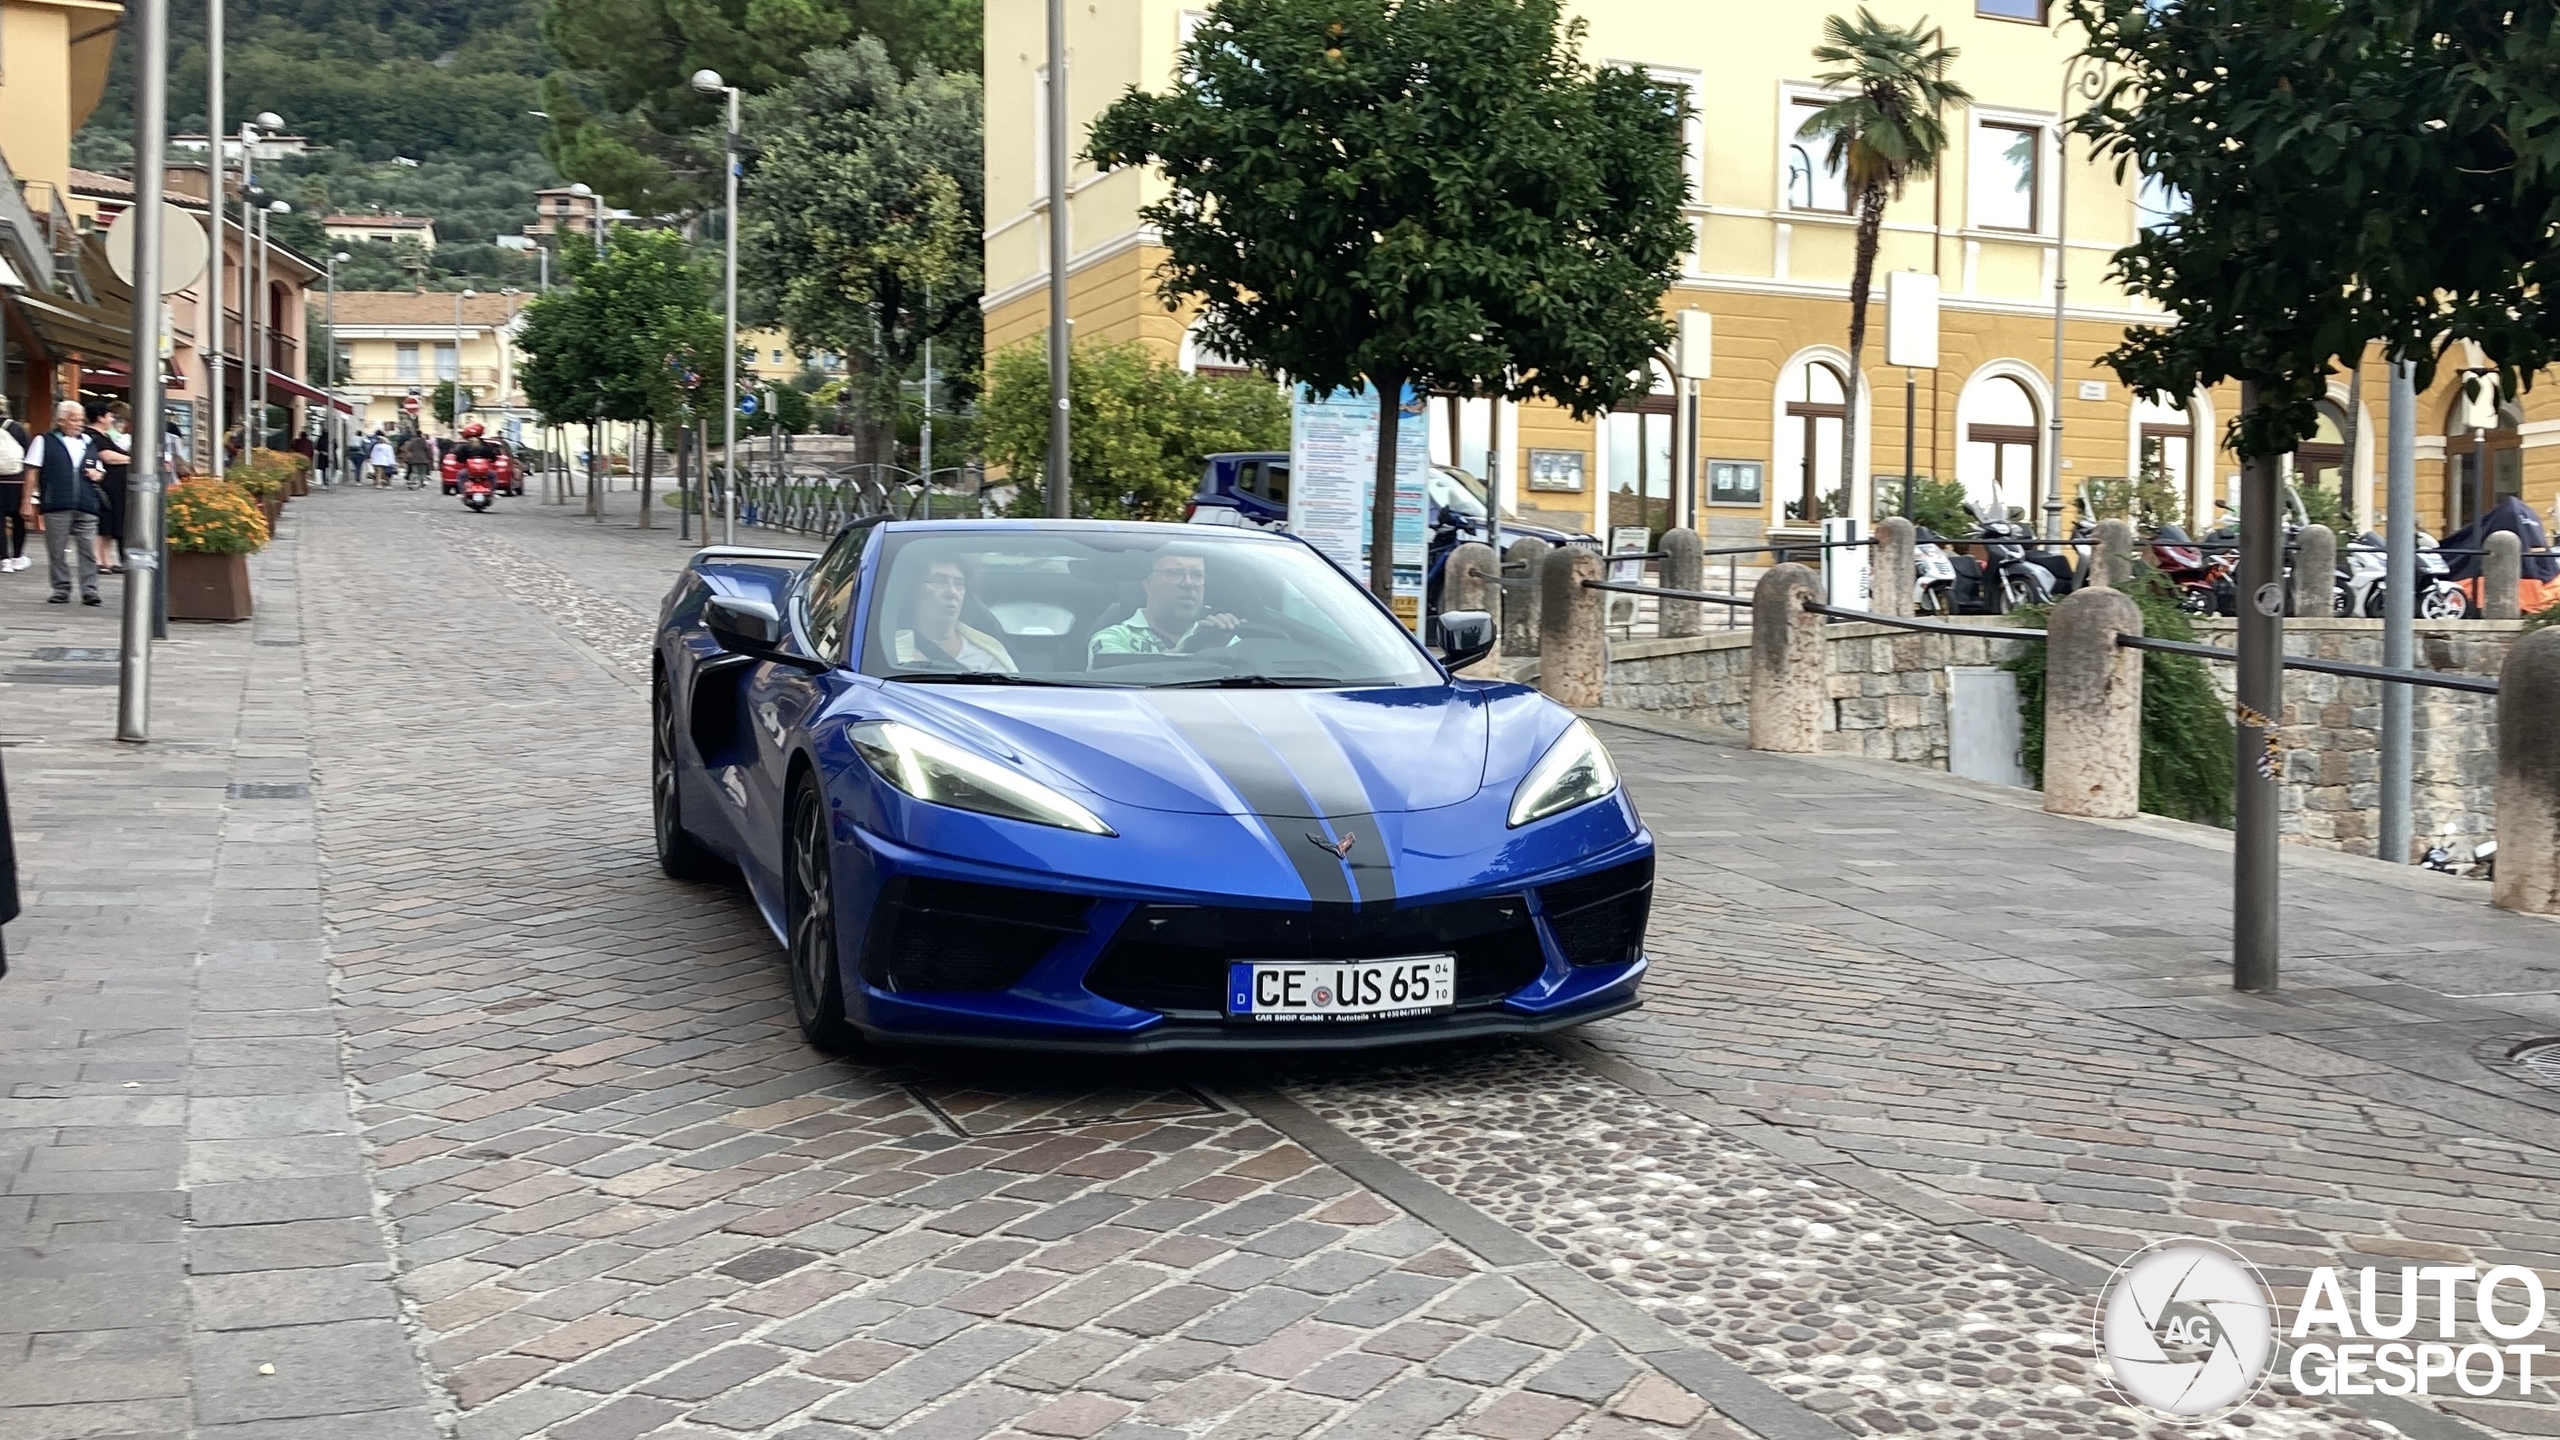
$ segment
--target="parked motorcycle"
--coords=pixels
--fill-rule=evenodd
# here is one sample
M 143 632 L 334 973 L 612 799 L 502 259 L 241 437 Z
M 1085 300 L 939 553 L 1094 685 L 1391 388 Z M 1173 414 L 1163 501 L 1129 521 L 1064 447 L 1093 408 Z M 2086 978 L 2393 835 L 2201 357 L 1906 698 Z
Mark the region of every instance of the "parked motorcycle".
M 466 507 L 476 512 L 489 510 L 496 495 L 497 480 L 494 462 L 487 458 L 476 457 L 460 463 L 459 475 L 460 495 Z
M 2379 619 L 2385 612 L 2388 566 L 2385 542 L 2370 530 L 2350 543 L 2342 556 L 2335 613 L 2340 617 L 2359 616 Z M 2449 567 L 2434 537 L 2420 531 L 2417 545 L 2416 616 L 2432 620 L 2468 618 L 2472 612 L 2468 594 L 2449 578 Z
M 2224 572 L 2177 523 L 2163 521 L 2147 542 L 2149 563 L 2176 588 L 2181 610 L 2190 616 L 2207 616 L 2217 612 L 2221 587 L 2227 583 Z
M 1974 591 L 1966 613 L 2006 613 L 2026 606 L 2047 604 L 2069 589 L 2069 561 L 2048 552 L 2029 553 L 2034 540 L 2032 529 L 2017 516 L 1994 509 L 1989 513 L 1967 501 L 1964 510 L 1977 524 L 1966 542 L 1980 546 L 1987 558 L 1976 567 Z

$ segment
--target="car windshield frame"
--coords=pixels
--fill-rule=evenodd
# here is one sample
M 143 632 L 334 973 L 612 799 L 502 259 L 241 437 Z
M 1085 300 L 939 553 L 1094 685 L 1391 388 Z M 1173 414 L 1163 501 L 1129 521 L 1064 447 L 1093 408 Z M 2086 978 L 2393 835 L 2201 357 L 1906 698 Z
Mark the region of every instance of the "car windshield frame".
M 1365 588 L 1301 537 L 1201 526 L 1062 521 L 974 521 L 887 525 L 868 546 L 844 664 L 858 673 L 886 682 L 1012 685 L 1104 689 L 1295 688 L 1409 688 L 1448 685 L 1448 672 Z M 1143 600 L 1156 555 L 1166 551 L 1199 556 L 1209 574 L 1192 650 L 1096 649 L 1096 637 L 1109 629 L 1117 641 L 1152 639 Z M 921 600 L 926 569 L 945 557 L 959 561 L 965 598 L 960 624 L 993 647 L 969 639 L 960 654 L 943 652 L 902 621 Z M 1227 615 L 1239 622 L 1223 644 L 1210 617 Z

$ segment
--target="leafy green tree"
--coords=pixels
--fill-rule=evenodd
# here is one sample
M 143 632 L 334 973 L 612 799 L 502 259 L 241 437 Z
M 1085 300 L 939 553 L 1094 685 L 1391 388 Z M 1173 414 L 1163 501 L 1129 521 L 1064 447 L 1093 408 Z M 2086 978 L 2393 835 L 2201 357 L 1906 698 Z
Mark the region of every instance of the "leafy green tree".
M 1671 337 L 1658 305 L 1693 237 L 1683 216 L 1682 91 L 1629 70 L 1586 68 L 1577 55 L 1581 26 L 1562 26 L 1559 0 L 1219 0 L 1182 50 L 1182 79 L 1161 95 L 1130 89 L 1096 122 L 1087 153 L 1104 170 L 1153 163 L 1168 192 L 1140 212 L 1167 246 L 1160 291 L 1169 307 L 1197 301 L 1206 344 L 1263 370 L 1331 390 L 1367 382 L 1385 398 L 1416 390 L 1547 398 L 1586 418 L 1645 387 L 1647 364 Z M 1396 426 L 1381 423 L 1374 533 L 1392 534 Z M 1382 596 L 1390 588 L 1392 547 L 1374 546 L 1370 582 Z
M 2236 734 L 2225 705 L 2199 658 L 2147 650 L 2142 656 L 2140 808 L 2149 813 L 2227 827 L 2233 814 Z M 2041 786 L 2045 754 L 2044 701 L 2047 676 L 2047 647 L 2033 642 L 2001 666 L 2017 675 L 2022 730 L 2021 761 Z M 2139 562 L 2127 591 L 2142 612 L 2146 636 L 2192 642 L 2196 637 L 2191 617 L 2180 608 L 2176 588 L 2155 568 Z M 2015 613 L 2018 624 L 2041 629 L 2051 607 L 2026 607 Z
M 1835 15 L 1824 20 L 1825 41 L 1811 52 L 1814 60 L 1830 68 L 1816 75 L 1819 85 L 1843 92 L 1820 107 L 1805 123 L 1804 134 L 1829 140 L 1825 164 L 1842 175 L 1856 221 L 1848 340 L 1850 393 L 1843 426 L 1842 477 L 1851 485 L 1857 472 L 1857 396 L 1864 390 L 1863 363 L 1872 281 L 1886 204 L 1900 197 L 1908 182 L 1933 175 L 1948 142 L 1943 110 L 1971 103 L 1970 94 L 1947 74 L 1961 52 L 1937 42 L 1940 33 L 1925 16 L 1904 27 L 1882 22 L 1862 5 L 1854 22 Z M 1812 474 L 1808 467 L 1803 503 L 1810 514 Z
M 722 120 L 720 100 L 693 92 L 689 77 L 699 69 L 711 68 L 752 97 L 778 89 L 803 74 L 811 58 L 864 33 L 879 38 L 899 66 L 976 71 L 980 58 L 981 8 L 964 0 L 552 0 L 544 12 L 543 35 L 567 68 L 545 79 L 541 105 L 553 121 L 544 149 L 563 172 L 588 182 L 615 202 L 649 213 L 692 210 L 717 201 L 718 137 L 704 138 Z
M 529 403 L 553 424 L 577 424 L 595 419 L 654 423 L 674 418 L 684 402 L 679 369 L 669 357 L 720 355 L 723 341 L 721 315 L 713 308 L 711 283 L 679 236 L 670 231 L 614 231 L 603 260 L 579 256 L 571 264 L 576 286 L 537 298 L 527 305 L 517 346 L 523 357 L 517 374 Z
M 2548 238 L 2560 219 L 2560 110 L 2550 100 L 2560 67 L 2560 8 L 2482 6 L 2466 0 L 2070 0 L 2072 18 L 2089 33 L 2088 53 L 2117 67 L 2118 83 L 2075 124 L 2104 153 L 2188 198 L 2187 207 L 2116 255 L 2121 282 L 2179 316 L 2176 326 L 2135 329 L 2104 358 L 2129 385 L 2149 395 L 2182 398 L 2198 386 L 2235 378 L 2253 387 L 2255 404 L 2235 417 L 2231 441 L 2243 456 L 2279 456 L 2313 435 L 2329 369 L 2377 341 L 2428 386 L 2447 347 L 2471 339 L 2508 372 L 2511 393 L 2560 356 L 2560 261 Z
M 927 339 L 943 341 L 936 360 L 964 397 L 979 366 L 983 185 L 981 96 L 977 77 L 921 67 L 904 77 L 880 41 L 865 35 L 848 46 L 807 57 L 807 75 L 750 104 L 754 155 L 742 195 L 741 274 L 753 277 L 771 314 L 806 348 L 838 352 L 858 361 L 855 377 L 874 422 L 886 421 L 896 410 L 900 382 L 914 372 Z
M 1201 475 L 1206 455 L 1228 451 L 1285 449 L 1290 421 L 1287 396 L 1266 379 L 1188 376 L 1140 344 L 1085 341 L 1073 346 L 1069 365 L 1072 507 L 1079 517 L 1178 520 Z M 1023 514 L 1045 514 L 1043 477 L 1047 460 L 1049 397 L 1045 346 L 1031 342 L 1000 351 L 990 359 L 987 395 L 979 416 L 983 457 L 1010 472 Z

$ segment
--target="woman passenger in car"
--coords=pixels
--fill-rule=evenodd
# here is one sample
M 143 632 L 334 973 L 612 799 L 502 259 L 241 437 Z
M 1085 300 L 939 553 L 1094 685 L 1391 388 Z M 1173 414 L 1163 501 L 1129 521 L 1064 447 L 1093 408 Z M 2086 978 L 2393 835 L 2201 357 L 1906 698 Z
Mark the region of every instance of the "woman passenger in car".
M 968 587 L 967 573 L 958 559 L 938 559 L 928 562 L 909 599 L 908 613 L 913 628 L 896 630 L 891 639 L 893 662 L 902 666 L 975 672 L 1017 673 L 1018 666 L 998 638 L 960 622 Z

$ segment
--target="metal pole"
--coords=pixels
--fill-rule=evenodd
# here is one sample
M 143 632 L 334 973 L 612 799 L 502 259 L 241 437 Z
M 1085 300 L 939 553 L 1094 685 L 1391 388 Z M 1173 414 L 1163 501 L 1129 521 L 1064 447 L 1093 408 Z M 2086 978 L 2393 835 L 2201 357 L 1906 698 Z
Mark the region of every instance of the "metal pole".
M 250 194 L 253 184 L 252 162 L 255 128 L 245 124 L 241 128 L 242 150 L 241 238 L 242 243 L 240 295 L 242 308 L 240 338 L 243 346 L 238 365 L 241 388 L 242 459 L 247 460 L 256 450 L 256 418 L 259 407 L 251 367 L 258 342 L 252 291 L 256 282 L 255 222 Z
M 920 426 L 919 471 L 921 481 L 929 490 L 931 485 L 933 440 L 932 428 L 935 375 L 932 337 L 929 329 L 924 342 L 923 412 Z M 929 284 L 925 289 L 927 321 L 930 325 L 931 289 Z
M 2474 439 L 2472 485 L 2474 509 L 2469 521 L 2476 522 L 2486 515 L 2491 505 L 2489 480 L 2486 464 L 2486 428 L 2474 427 Z M 2474 544 L 2484 543 L 2485 537 L 2476 537 Z
M 324 339 L 327 349 L 324 416 L 329 428 L 331 467 L 323 473 L 323 484 L 331 483 L 343 461 L 343 448 L 339 431 L 335 389 L 337 377 L 334 337 L 334 279 L 335 251 L 326 258 L 324 320 Z
M 2415 458 L 2416 401 L 2413 364 L 2400 362 L 2391 364 L 2387 429 L 2385 599 L 2382 657 L 2385 666 L 2405 669 L 2412 667 L 2416 572 Z M 2378 857 L 2393 864 L 2409 864 L 2412 849 L 2413 689 L 2405 684 L 2382 685 Z
M 1070 325 L 1066 287 L 1071 254 L 1067 180 L 1068 148 L 1067 143 L 1066 0 L 1046 0 L 1048 90 L 1046 95 L 1049 319 L 1047 343 L 1051 406 L 1046 482 L 1048 514 L 1053 518 L 1065 518 L 1071 513 L 1070 358 Z
M 2056 147 L 2057 166 L 2052 337 L 2052 390 L 2048 428 L 2047 483 L 2044 510 L 2043 538 L 2050 543 L 2061 540 L 2063 403 L 2065 354 L 2065 298 L 2067 293 L 2068 163 L 2067 133 L 2060 127 L 2067 121 L 2070 95 L 2077 77 L 2077 62 L 2066 69 L 2062 98 L 2057 108 Z
M 2278 986 L 2279 920 L 2278 791 L 2273 773 L 2275 725 L 2281 718 L 2282 616 L 2286 607 L 2282 579 L 2283 514 L 2276 456 L 2243 456 L 2237 637 L 2237 698 L 2240 704 L 2236 752 L 2233 926 L 2233 984 L 2241 991 L 2272 993 Z M 2240 408 L 2244 422 L 2258 408 L 2259 386 L 2244 381 Z
M 740 91 L 735 86 L 727 87 L 727 123 L 724 207 L 724 227 L 726 232 L 724 356 L 725 391 L 723 473 L 724 477 L 723 543 L 734 543 L 736 508 L 737 327 L 738 204 L 740 113 Z
M 166 92 L 166 0 L 134 0 L 135 234 L 130 370 L 134 411 L 123 561 L 128 577 L 122 595 L 118 740 L 140 744 L 149 741 L 150 647 L 156 614 L 161 488 L 162 372 L 160 359 Z
M 1900 514 L 1907 519 L 1913 515 L 1914 480 L 1916 465 L 1916 368 L 1906 367 L 1906 395 L 1904 463 Z
M 227 428 L 224 398 L 223 328 L 223 255 L 227 214 L 224 98 L 225 0 L 206 0 L 208 59 L 207 127 L 209 188 L 207 211 L 210 222 L 210 245 L 203 296 L 205 345 L 201 357 L 209 391 L 210 471 L 218 477 L 224 472 Z
M 1504 399 L 1498 394 L 1489 399 L 1488 442 L 1486 462 L 1487 542 L 1497 558 L 1497 580 L 1501 577 L 1500 562 L 1503 551 L 1501 536 L 1502 512 L 1502 480 L 1504 454 L 1500 424 Z M 1690 413 L 1693 453 L 1695 448 L 1696 396 L 1693 384 L 1690 400 Z M 1693 530 L 1695 526 L 1696 495 L 1693 476 L 1689 522 Z M 1692 453 L 1693 470 L 1696 456 Z
M 450 418 L 448 422 L 452 434 L 458 441 L 462 422 L 462 362 L 464 335 L 464 299 L 472 292 L 466 291 L 455 295 L 455 313 L 453 331 L 456 358 L 449 406 Z

